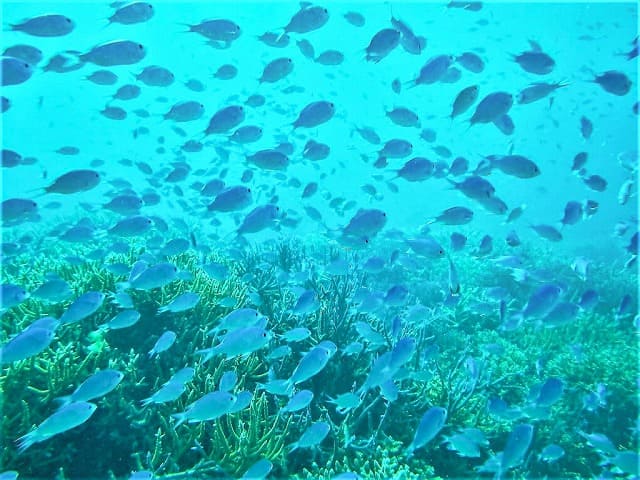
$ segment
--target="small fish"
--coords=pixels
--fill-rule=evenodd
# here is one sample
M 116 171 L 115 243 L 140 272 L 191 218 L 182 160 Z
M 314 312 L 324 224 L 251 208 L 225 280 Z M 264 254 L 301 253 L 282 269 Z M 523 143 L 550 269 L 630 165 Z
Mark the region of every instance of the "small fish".
M 363 15 L 357 12 L 351 11 L 349 11 L 343 15 L 345 19 L 348 22 L 352 25 L 356 27 L 361 27 L 365 25 L 365 19 Z
M 465 207 L 458 206 L 454 207 L 451 207 L 445 210 L 428 223 L 433 223 L 437 222 L 446 225 L 463 225 L 468 223 L 472 220 L 474 215 L 473 211 Z
M 229 46 L 231 42 L 239 38 L 242 32 L 241 28 L 235 22 L 225 19 L 214 19 L 212 20 L 204 20 L 198 24 L 186 25 L 189 29 L 188 31 L 197 33 L 213 42 L 221 42 L 224 46 Z M 216 43 L 212 45 L 217 45 Z
M 531 228 L 541 237 L 551 241 L 555 242 L 562 241 L 563 237 L 560 231 L 559 231 L 554 227 L 550 225 L 544 224 L 539 224 L 537 225 L 531 225 Z
M 266 65 L 258 82 L 274 83 L 283 79 L 293 71 L 294 65 L 292 59 L 288 57 L 282 57 L 284 58 L 279 58 L 272 61 Z
M 184 412 L 174 414 L 170 415 L 177 420 L 174 426 L 175 429 L 184 422 L 193 423 L 214 420 L 228 413 L 235 403 L 238 398 L 230 393 L 221 391 L 215 391 L 204 395 L 188 406 Z
M 470 124 L 473 125 L 479 123 L 491 123 L 503 115 L 507 114 L 513 105 L 513 97 L 510 93 L 504 92 L 494 92 L 484 97 L 478 104 L 470 120 Z
M 456 296 L 460 294 L 460 284 L 458 275 L 457 270 L 453 262 L 448 255 L 449 267 L 449 290 L 451 295 Z
M 120 312 L 116 315 L 110 320 L 106 323 L 101 325 L 100 328 L 104 330 L 115 330 L 129 327 L 136 324 L 139 320 L 141 316 L 140 313 L 135 310 L 131 310 L 127 309 Z
M 288 403 L 280 409 L 279 413 L 290 413 L 295 412 L 301 410 L 305 408 L 310 404 L 314 397 L 314 393 L 309 390 L 301 390 L 289 399 Z
M 558 460 L 564 456 L 565 452 L 563 448 L 558 445 L 554 444 L 550 444 L 544 447 L 538 456 L 538 459 L 543 462 L 550 463 L 554 462 Z
M 176 333 L 172 331 L 166 331 L 160 336 L 152 348 L 148 353 L 149 358 L 151 358 L 155 355 L 158 355 L 163 352 L 168 350 L 174 343 L 177 337 Z
M 79 59 L 83 62 L 87 62 L 102 66 L 132 65 L 141 61 L 146 55 L 146 50 L 143 45 L 135 42 L 124 40 L 118 40 L 99 45 L 94 47 L 88 52 L 79 56 Z
M 286 390 L 289 391 L 293 386 L 303 382 L 318 374 L 326 365 L 337 349 L 330 341 L 326 343 L 317 345 L 304 355 L 294 370 L 290 378 L 286 380 Z
M 16 335 L 6 343 L 0 347 L 0 364 L 7 364 L 27 359 L 40 353 L 46 349 L 50 345 L 54 338 L 55 330 L 58 324 L 57 321 L 53 325 L 47 326 L 31 326 Z
M 531 444 L 533 436 L 534 426 L 527 424 L 516 425 L 509 435 L 501 458 L 499 473 L 506 472 L 510 469 L 520 464 L 523 460 L 525 455 Z
M 625 74 L 619 71 L 611 70 L 598 75 L 594 74 L 593 82 L 598 84 L 607 92 L 617 96 L 624 96 L 631 90 L 632 82 Z
M 166 305 L 162 306 L 158 309 L 158 314 L 166 312 L 177 313 L 192 309 L 199 303 L 200 299 L 200 295 L 196 293 L 190 292 L 186 292 L 181 294 L 174 298 L 171 302 Z
M 60 321 L 62 325 L 80 321 L 95 313 L 102 305 L 105 298 L 104 292 L 90 291 L 75 299 L 72 303 L 64 312 L 60 317 Z
M 461 55 L 456 57 L 455 60 L 458 63 L 464 68 L 469 71 L 473 73 L 480 73 L 484 70 L 485 66 L 484 62 L 481 57 L 476 54 L 472 52 L 466 52 Z
M 245 120 L 245 108 L 239 105 L 230 105 L 219 110 L 212 116 L 204 133 L 205 136 L 216 134 L 226 133 L 235 128 Z
M 443 427 L 447 416 L 447 409 L 440 407 L 432 407 L 424 413 L 417 428 L 413 439 L 406 452 L 407 457 L 411 457 L 416 449 L 423 447 L 437 435 Z
M 520 65 L 522 69 L 529 73 L 540 75 L 545 75 L 551 72 L 555 66 L 555 61 L 547 54 L 541 51 L 538 45 L 530 41 L 532 45 L 532 49 L 513 56 L 513 60 Z
M 305 430 L 298 441 L 291 445 L 290 453 L 299 448 L 309 448 L 314 447 L 321 443 L 327 436 L 331 429 L 328 423 L 324 422 L 315 422 Z
M 580 129 L 582 137 L 586 140 L 587 140 L 591 137 L 593 130 L 593 124 L 589 119 L 584 116 L 583 115 L 580 119 Z
M 77 387 L 71 395 L 55 399 L 63 405 L 66 405 L 72 402 L 84 402 L 101 397 L 109 393 L 117 387 L 124 377 L 124 374 L 119 371 L 111 369 L 99 371 L 89 377 Z
M 422 85 L 427 85 L 432 84 L 442 79 L 454 61 L 454 57 L 450 55 L 439 55 L 429 59 L 421 69 L 417 77 L 412 82 L 413 86 Z
M 108 19 L 110 23 L 118 23 L 128 25 L 145 22 L 152 18 L 154 14 L 154 9 L 152 5 L 146 2 L 142 2 L 136 1 L 137 2 L 130 3 L 118 8 Z
M 75 27 L 75 23 L 69 18 L 63 15 L 55 14 L 49 14 L 27 19 L 20 23 L 8 25 L 11 31 L 16 31 L 25 33 L 29 35 L 40 37 L 55 37 L 64 36 L 72 32 Z
M 309 104 L 304 107 L 299 114 L 297 119 L 293 123 L 293 127 L 294 129 L 302 127 L 307 128 L 311 128 L 316 127 L 326 122 L 332 118 L 335 112 L 335 106 L 332 102 L 324 101 L 317 101 Z
M 65 405 L 43 421 L 36 429 L 23 436 L 18 439 L 19 454 L 23 452 L 36 443 L 42 442 L 56 435 L 69 430 L 86 422 L 93 414 L 97 407 L 95 404 L 84 402 L 76 402 Z
M 60 176 L 50 185 L 44 188 L 46 193 L 71 194 L 90 190 L 96 187 L 99 183 L 101 178 L 98 172 L 91 170 L 72 170 Z
M 261 480 L 266 479 L 269 474 L 273 468 L 273 463 L 268 460 L 263 458 L 254 463 L 240 478 L 240 480 Z
M 459 92 L 454 100 L 450 117 L 452 119 L 466 112 L 477 99 L 478 98 L 479 88 L 477 85 L 473 85 L 466 88 Z
M 588 158 L 588 153 L 586 152 L 579 152 L 579 153 L 575 155 L 573 161 L 571 169 L 572 171 L 577 172 L 581 170 L 587 162 Z
M 386 28 L 377 32 L 371 39 L 365 50 L 366 54 L 366 60 L 378 63 L 392 52 L 397 47 L 400 42 L 401 34 L 397 29 Z
M 303 5 L 297 13 L 293 15 L 288 23 L 284 28 L 285 33 L 307 33 L 318 29 L 325 25 L 329 19 L 329 13 L 327 9 L 319 6 L 315 6 Z
M 215 347 L 199 350 L 195 352 L 203 356 L 202 363 L 204 363 L 215 356 L 223 354 L 227 359 L 239 356 L 245 356 L 266 346 L 272 338 L 272 334 L 261 326 L 252 326 L 231 331 L 224 335 L 219 343 Z
M 316 311 L 320 308 L 320 303 L 317 296 L 316 292 L 313 290 L 306 290 L 300 294 L 294 306 L 291 311 L 295 315 L 304 315 L 312 313 Z

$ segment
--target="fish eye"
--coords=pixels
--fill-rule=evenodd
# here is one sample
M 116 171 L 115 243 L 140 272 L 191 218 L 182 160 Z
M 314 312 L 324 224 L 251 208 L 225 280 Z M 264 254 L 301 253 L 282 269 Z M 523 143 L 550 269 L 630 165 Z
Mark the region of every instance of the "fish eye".
M 326 15 L 328 12 L 329 11 L 325 8 L 324 7 L 323 11 Z
M 138 48 L 141 50 L 144 49 L 143 45 L 142 44 L 138 44 Z
M 263 332 L 262 336 L 264 337 L 262 338 L 266 338 L 267 335 L 266 332 Z
M 247 192 L 250 193 L 251 193 L 251 189 L 249 188 L 247 188 Z
M 68 23 L 72 23 L 71 19 L 67 18 L 65 18 L 66 22 Z
M 25 62 L 24 65 L 25 68 L 29 68 L 31 66 L 29 64 Z

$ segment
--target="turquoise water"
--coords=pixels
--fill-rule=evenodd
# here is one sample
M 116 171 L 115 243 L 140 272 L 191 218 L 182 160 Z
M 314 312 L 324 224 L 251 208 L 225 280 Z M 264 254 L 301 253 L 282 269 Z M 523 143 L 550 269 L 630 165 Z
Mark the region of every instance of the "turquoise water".
M 632 3 L 484 3 L 480 4 L 337 2 L 322 4 L 223 2 L 176 3 L 142 4 L 2 2 L 3 48 L 2 177 L 2 424 L 0 469 L 23 478 L 341 478 L 634 478 L 638 464 L 637 106 L 637 5 Z M 159 87 L 139 74 L 152 65 L 170 71 L 169 81 Z M 478 122 L 489 95 L 498 92 L 510 103 Z M 475 85 L 478 93 L 454 119 L 450 114 L 460 92 Z M 410 152 L 380 153 L 390 139 L 410 142 Z M 163 352 L 147 355 L 165 331 L 176 335 Z M 261 128 L 257 141 L 238 142 L 238 128 Z M 113 97 L 125 84 L 139 87 L 139 95 L 127 101 Z M 101 85 L 87 77 L 100 70 L 116 74 L 113 84 Z M 182 123 L 168 113 L 182 102 L 194 102 Z M 310 158 L 309 140 L 328 146 L 326 158 Z M 550 91 L 531 103 L 521 100 L 535 84 Z M 384 28 L 392 40 L 379 48 L 369 42 Z M 236 122 L 217 113 L 227 107 L 243 107 Z M 312 398 L 297 409 L 287 404 L 300 391 Z M 275 59 L 290 59 L 290 72 L 267 67 Z M 181 368 L 193 368 L 191 379 L 169 381 Z M 315 116 L 307 107 L 314 102 L 331 113 Z M 493 121 L 513 123 L 513 131 L 505 134 Z M 279 48 L 257 38 L 270 31 Z M 446 67 L 434 74 L 432 59 L 439 57 Z M 261 162 L 256 153 L 278 159 L 278 165 Z M 463 246 L 451 243 L 454 232 L 467 238 Z M 330 66 L 321 60 L 328 50 L 337 58 Z M 422 70 L 434 80 L 415 84 Z M 112 322 L 125 309 L 129 322 Z M 479 182 L 465 196 L 465 182 Z M 104 44 L 118 42 L 105 57 Z

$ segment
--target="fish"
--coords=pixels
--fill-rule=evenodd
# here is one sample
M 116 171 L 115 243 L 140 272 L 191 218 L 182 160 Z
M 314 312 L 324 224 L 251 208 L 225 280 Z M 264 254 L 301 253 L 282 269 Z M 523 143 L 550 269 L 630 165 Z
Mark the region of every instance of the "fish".
M 71 395 L 56 398 L 56 400 L 63 406 L 73 403 L 82 402 L 87 402 L 103 396 L 114 390 L 124 378 L 124 374 L 119 371 L 110 369 L 101 370 L 92 375 L 78 386 Z
M 100 183 L 101 177 L 97 171 L 85 169 L 79 170 L 72 170 L 56 178 L 52 184 L 44 188 L 45 193 L 54 193 L 67 195 L 87 191 L 93 189 Z
M 624 73 L 616 70 L 610 70 L 600 74 L 594 74 L 594 78 L 591 82 L 598 84 L 605 91 L 617 96 L 625 96 L 631 89 L 632 82 Z
M 289 57 L 283 57 L 271 61 L 265 66 L 262 74 L 259 80 L 260 84 L 264 82 L 268 83 L 274 83 L 283 79 L 293 71 L 294 65 L 293 60 Z
M 60 321 L 62 325 L 78 322 L 88 317 L 97 311 L 102 305 L 106 296 L 104 293 L 96 291 L 89 291 L 76 298 L 60 317 Z
M 319 344 L 304 355 L 293 371 L 290 377 L 286 380 L 285 387 L 286 391 L 291 391 L 292 387 L 309 379 L 316 375 L 323 370 L 329 360 L 334 355 L 336 348 L 332 342 L 329 346 L 324 346 Z
M 282 407 L 279 411 L 280 414 L 285 413 L 292 413 L 301 410 L 305 408 L 310 404 L 314 397 L 313 391 L 308 390 L 301 390 L 290 398 L 286 405 Z
M 18 85 L 23 83 L 30 79 L 33 74 L 33 67 L 27 62 L 21 59 L 12 57 L 8 57 L 3 56 L 1 63 L 2 73 L 3 71 L 1 86 L 7 86 Z
M 464 113 L 474 104 L 478 97 L 479 92 L 479 88 L 476 84 L 471 86 L 467 87 L 459 92 L 454 100 L 450 117 L 452 119 Z
M 418 425 L 413 439 L 406 452 L 406 456 L 409 457 L 413 456 L 414 451 L 424 446 L 436 437 L 437 435 L 443 427 L 447 417 L 447 410 L 442 407 L 432 407 L 424 413 Z
M 534 427 L 529 424 L 520 424 L 515 427 L 508 436 L 506 444 L 502 453 L 499 469 L 499 473 L 506 472 L 510 469 L 516 466 L 522 462 L 526 453 L 530 446 L 533 437 Z
M 300 448 L 307 448 L 314 447 L 322 442 L 330 432 L 331 428 L 328 423 L 322 421 L 311 424 L 304 432 L 299 439 L 290 446 L 289 454 L 290 453 Z
M 108 19 L 109 23 L 117 23 L 125 25 L 129 25 L 146 22 L 154 16 L 155 10 L 151 3 L 137 1 L 117 8 L 113 14 Z
M 425 85 L 436 83 L 442 79 L 454 61 L 454 57 L 450 55 L 446 55 L 438 55 L 431 58 L 427 61 L 421 69 L 417 77 L 412 81 L 412 86 Z
M 39 424 L 37 428 L 18 439 L 18 445 L 19 453 L 22 453 L 33 445 L 45 441 L 54 436 L 63 433 L 84 423 L 94 414 L 97 408 L 95 404 L 88 402 L 74 402 L 66 405 L 59 409 Z
M 226 358 L 233 358 L 237 356 L 244 356 L 249 354 L 266 346 L 272 338 L 272 334 L 264 328 L 259 326 L 251 326 L 230 331 L 224 335 L 220 341 L 215 347 L 197 350 L 196 353 L 203 356 L 202 363 L 205 363 L 216 355 L 225 355 Z
M 245 120 L 245 110 L 243 106 L 239 105 L 230 105 L 220 109 L 210 118 L 209 123 L 204 133 L 205 136 L 216 134 L 226 133 L 235 128 Z
M 400 44 L 401 34 L 398 30 L 390 28 L 384 28 L 376 33 L 371 39 L 368 45 L 365 49 L 366 56 L 365 57 L 367 61 L 378 63 L 386 57 Z
M 335 112 L 335 106 L 332 102 L 324 101 L 316 101 L 318 102 L 313 102 L 305 106 L 300 112 L 297 119 L 292 123 L 294 130 L 301 127 L 308 128 L 316 127 L 326 122 L 332 118 Z
M 194 423 L 214 420 L 228 413 L 235 404 L 237 397 L 228 392 L 219 391 L 215 391 L 204 395 L 188 406 L 184 412 L 176 413 L 171 415 L 176 421 L 173 428 L 176 429 L 184 422 Z
M 30 18 L 18 23 L 9 25 L 10 31 L 21 32 L 32 36 L 41 37 L 56 37 L 65 36 L 71 33 L 75 27 L 75 22 L 67 16 L 56 14 L 48 14 Z
M 146 49 L 142 44 L 127 40 L 117 40 L 95 46 L 87 52 L 78 56 L 80 61 L 86 63 L 92 63 L 99 66 L 108 67 L 123 65 L 133 65 L 143 60 L 146 55 Z
M 254 463 L 240 478 L 240 480 L 261 480 L 266 478 L 272 470 L 273 466 L 272 462 L 268 460 L 263 458 Z
M 288 23 L 284 28 L 284 33 L 307 33 L 318 29 L 325 25 L 329 19 L 329 13 L 327 9 L 320 6 L 314 6 L 303 4 L 300 10 L 292 16 Z
M 493 93 L 486 95 L 478 104 L 470 120 L 470 126 L 479 123 L 490 123 L 508 113 L 513 104 L 513 97 L 510 93 L 504 92 L 493 92 Z
M 513 60 L 524 70 L 529 73 L 540 75 L 545 75 L 551 73 L 555 66 L 555 62 L 553 58 L 542 51 L 536 43 L 530 41 L 532 49 L 513 56 Z

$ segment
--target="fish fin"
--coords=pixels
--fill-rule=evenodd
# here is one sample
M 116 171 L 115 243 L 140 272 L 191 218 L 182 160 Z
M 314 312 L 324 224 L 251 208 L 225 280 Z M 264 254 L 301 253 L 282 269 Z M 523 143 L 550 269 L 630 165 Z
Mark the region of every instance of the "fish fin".
M 57 405 L 59 409 L 64 406 L 70 403 L 71 403 L 71 395 L 67 396 L 63 396 L 55 398 L 54 401 Z
M 210 348 L 198 350 L 194 353 L 198 354 L 203 355 L 203 359 L 202 357 L 201 362 L 203 365 L 205 363 L 215 356 L 215 352 L 214 351 L 215 347 Z
M 528 41 L 533 52 L 542 52 L 542 49 L 539 43 L 533 40 L 529 39 Z
M 171 417 L 176 419 L 177 421 L 174 426 L 174 430 L 175 429 L 187 420 L 186 412 L 176 414 L 172 414 Z
M 511 270 L 511 275 L 516 283 L 521 283 L 527 280 L 527 269 L 514 268 L 512 269 Z
M 36 435 L 37 430 L 35 430 L 21 437 L 16 441 L 18 444 L 18 454 L 22 453 L 35 443 L 36 443 Z

